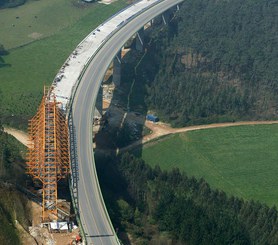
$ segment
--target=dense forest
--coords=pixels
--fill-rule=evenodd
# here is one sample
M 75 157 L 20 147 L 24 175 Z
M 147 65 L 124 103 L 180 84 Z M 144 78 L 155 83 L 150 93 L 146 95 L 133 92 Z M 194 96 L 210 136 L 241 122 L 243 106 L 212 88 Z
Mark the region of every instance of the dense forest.
M 98 171 L 106 199 L 109 212 L 115 226 L 118 231 L 124 230 L 132 234 L 134 244 L 190 244 L 203 245 L 243 244 L 278 244 L 278 223 L 276 207 L 269 207 L 258 202 L 248 201 L 232 196 L 227 196 L 224 192 L 212 189 L 204 179 L 197 180 L 193 177 L 189 178 L 176 168 L 169 172 L 161 171 L 159 167 L 152 169 L 141 160 L 133 155 L 126 153 L 116 160 L 105 158 L 97 159 Z
M 276 68 L 278 61 L 278 41 L 277 37 L 278 23 L 278 4 L 276 0 L 219 1 L 215 0 L 190 0 L 184 1 L 175 17 L 162 32 L 159 26 L 156 31 L 150 32 L 150 44 L 147 53 L 146 75 L 147 91 L 146 102 L 150 109 L 157 111 L 160 117 L 170 122 L 174 125 L 183 125 L 223 121 L 269 119 L 277 118 L 278 102 L 277 92 L 278 88 L 278 72 Z

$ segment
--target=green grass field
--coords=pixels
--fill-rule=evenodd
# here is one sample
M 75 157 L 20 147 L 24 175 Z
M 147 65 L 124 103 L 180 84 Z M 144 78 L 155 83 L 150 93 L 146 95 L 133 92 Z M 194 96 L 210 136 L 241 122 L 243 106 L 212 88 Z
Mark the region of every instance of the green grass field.
M 182 134 L 173 135 L 162 140 L 157 143 L 150 143 L 143 148 L 142 157 L 149 165 L 153 166 L 158 165 L 163 169 L 168 170 L 176 167 L 185 172 L 190 176 L 203 177 L 212 187 L 220 189 L 230 194 L 247 199 L 252 199 L 261 201 L 269 205 L 278 205 L 278 183 L 277 179 L 278 167 L 278 125 L 255 125 L 253 126 L 243 126 L 195 131 Z
M 14 48 L 33 41 L 42 38 L 55 34 L 65 28 L 74 24 L 81 18 L 92 11 L 96 6 L 96 4 L 78 5 L 76 0 L 71 1 L 65 0 L 42 0 L 38 1 L 30 0 L 23 5 L 15 8 L 4 9 L 0 10 L 0 21 L 1 25 L 0 34 L 0 42 L 8 49 Z
M 18 127 L 21 125 L 26 126 L 27 119 L 33 116 L 41 99 L 43 84 L 50 85 L 55 75 L 68 56 L 79 42 L 92 30 L 99 24 L 116 12 L 126 6 L 126 0 L 120 0 L 110 5 L 105 5 L 97 3 L 85 10 L 76 10 L 75 18 L 81 18 L 77 21 L 72 20 L 67 23 L 68 26 L 61 30 L 58 22 L 55 30 L 52 31 L 56 33 L 44 39 L 38 40 L 22 47 L 11 50 L 9 55 L 3 57 L 5 62 L 10 65 L 0 69 L 0 88 L 4 123 L 9 123 L 13 126 Z M 37 2 L 32 2 L 19 8 L 11 9 L 17 12 L 21 8 L 26 8 L 30 14 L 33 10 L 32 4 L 37 4 Z M 64 17 L 71 15 L 72 5 L 64 9 L 65 13 L 61 13 Z M 44 18 L 53 19 L 52 14 L 47 15 L 47 13 L 52 11 L 46 9 Z M 78 11 L 85 11 L 86 14 L 82 13 L 83 17 L 77 14 Z M 58 0 L 59 4 L 66 2 L 63 0 Z M 2 41 L 2 35 L 0 32 L 0 44 Z M 9 31 L 4 35 L 10 35 Z M 51 3 L 50 9 L 54 6 Z M 44 0 L 39 2 L 49 2 Z M 72 1 L 65 1 L 71 3 Z M 47 32 L 51 30 L 44 30 Z

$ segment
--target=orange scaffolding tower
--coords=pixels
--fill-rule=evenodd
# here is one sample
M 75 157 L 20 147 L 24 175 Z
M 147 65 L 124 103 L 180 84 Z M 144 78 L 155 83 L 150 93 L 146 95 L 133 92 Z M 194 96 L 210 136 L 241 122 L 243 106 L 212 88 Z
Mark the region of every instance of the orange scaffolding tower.
M 69 171 L 69 159 L 68 136 L 68 129 L 65 116 L 58 107 L 55 96 L 52 92 L 52 89 L 45 87 L 42 101 L 36 114 L 29 122 L 29 138 L 30 142 L 27 157 L 27 173 L 35 180 L 39 180 L 42 184 L 42 220 L 45 221 L 52 219 L 57 219 L 57 182 L 68 175 Z M 53 214 L 51 218 L 49 214 Z

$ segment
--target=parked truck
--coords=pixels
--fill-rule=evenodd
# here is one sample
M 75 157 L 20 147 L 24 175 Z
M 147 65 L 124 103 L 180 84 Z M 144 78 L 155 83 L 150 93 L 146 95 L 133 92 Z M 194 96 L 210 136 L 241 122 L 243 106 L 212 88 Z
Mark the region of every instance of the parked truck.
M 154 122 L 158 122 L 159 120 L 160 119 L 156 116 L 152 114 L 147 114 L 146 119 L 146 120 Z

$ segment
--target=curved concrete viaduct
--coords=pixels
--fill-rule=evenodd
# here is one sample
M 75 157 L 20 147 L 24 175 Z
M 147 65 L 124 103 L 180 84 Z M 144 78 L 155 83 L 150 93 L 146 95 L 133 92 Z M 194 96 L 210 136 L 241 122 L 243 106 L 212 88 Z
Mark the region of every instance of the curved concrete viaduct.
M 77 210 L 87 243 L 96 245 L 101 244 L 105 245 L 114 244 L 119 244 L 116 234 L 109 217 L 104 203 L 99 185 L 95 166 L 92 142 L 92 119 L 94 115 L 94 109 L 98 92 L 105 73 L 109 65 L 118 52 L 128 39 L 147 23 L 163 12 L 184 0 L 142 0 L 126 9 L 130 12 L 126 16 L 124 10 L 113 17 L 107 22 L 101 25 L 83 40 L 62 67 L 54 81 L 54 91 L 57 96 L 57 100 L 61 102 L 68 115 L 71 132 L 70 139 L 71 143 L 72 181 L 72 194 L 76 204 Z M 84 58 L 85 51 L 82 47 L 92 48 L 92 44 L 94 40 L 97 45 L 94 52 L 90 52 L 90 57 Z M 114 29 L 105 32 L 105 25 L 113 20 L 123 16 L 114 23 Z M 95 35 L 101 35 L 104 31 L 104 35 L 97 43 Z M 71 77 L 72 82 L 66 80 Z

